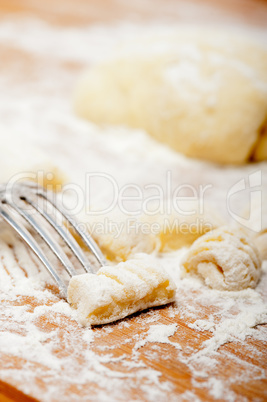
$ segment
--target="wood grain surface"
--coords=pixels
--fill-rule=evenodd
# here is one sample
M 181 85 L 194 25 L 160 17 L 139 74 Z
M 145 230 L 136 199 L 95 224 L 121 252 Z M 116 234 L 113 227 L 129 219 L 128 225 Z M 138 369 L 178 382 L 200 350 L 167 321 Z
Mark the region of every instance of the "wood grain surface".
M 180 9 L 180 2 L 175 0 L 135 1 L 98 0 L 93 1 L 71 0 L 47 1 L 29 0 L 0 0 L 0 22 L 16 15 L 19 20 L 31 15 L 56 26 L 80 26 L 97 22 L 108 23 L 125 19 L 136 21 L 160 20 L 162 18 L 174 21 L 196 21 L 198 16 L 190 16 L 190 7 Z M 185 320 L 177 308 L 173 318 L 170 313 L 173 306 L 158 308 L 128 317 L 124 322 L 128 324 L 116 323 L 110 325 L 112 332 L 107 331 L 104 326 L 95 328 L 94 351 L 101 356 L 108 356 L 112 349 L 113 363 L 105 363 L 108 368 L 123 373 L 129 373 L 135 370 L 122 365 L 120 357 L 124 355 L 131 360 L 135 340 L 149 329 L 149 322 L 144 320 L 142 325 L 140 320 L 148 314 L 157 316 L 157 324 L 177 324 L 178 329 L 169 341 L 178 343 L 185 352 L 189 345 L 196 351 L 200 350 L 202 343 L 212 337 L 209 331 L 197 332 L 190 327 L 190 320 Z M 246 398 L 250 401 L 267 401 L 267 379 L 255 375 L 255 380 L 241 376 L 252 365 L 260 370 L 266 370 L 266 342 L 248 337 L 245 342 L 233 342 L 222 345 L 216 355 L 217 365 L 215 369 L 217 375 L 224 380 L 235 393 L 235 400 L 242 401 Z M 139 350 L 139 359 L 147 367 L 161 372 L 160 382 L 168 381 L 174 388 L 165 391 L 165 400 L 192 400 L 211 401 L 217 398 L 208 393 L 205 384 L 201 387 L 201 378 L 196 383 L 188 366 L 177 358 L 176 350 L 171 344 L 158 344 L 160 353 L 155 354 L 152 344 L 147 344 Z M 29 378 L 27 394 L 21 392 L 22 384 L 10 374 L 10 378 L 0 381 L 0 402 L 46 400 L 42 397 L 50 386 L 62 390 L 62 400 L 90 400 L 108 400 L 99 396 L 100 385 L 92 380 L 78 386 L 73 382 L 48 376 L 45 365 L 36 364 L 35 370 L 40 374 L 32 387 Z M 54 352 L 59 357 L 73 354 L 76 367 L 84 367 L 83 351 L 84 343 L 83 338 L 85 330 L 67 316 L 52 313 L 48 316 L 40 315 L 35 324 L 44 334 L 56 330 L 59 341 Z M 261 27 L 267 25 L 267 7 L 265 1 L 242 0 L 208 1 L 194 1 L 198 7 L 214 7 L 214 15 L 235 19 L 239 22 Z M 8 44 L 0 46 L 1 70 L 2 77 L 8 76 L 11 68 L 16 67 L 17 74 L 9 85 L 17 87 L 36 75 L 35 84 L 38 88 L 38 77 L 36 73 L 42 64 L 42 58 Z M 5 301 L 0 310 L 0 321 L 6 319 L 3 313 L 6 307 L 14 306 L 26 306 L 28 312 L 33 312 L 35 307 L 43 305 L 45 301 L 27 297 L 18 294 L 16 300 Z M 0 369 L 24 370 L 25 365 L 30 363 L 20 358 L 9 355 L 8 351 L 0 357 Z M 135 386 L 125 390 L 122 400 L 129 401 L 147 400 L 145 394 L 142 390 L 142 379 L 138 378 Z M 52 58 L 49 62 L 51 69 L 55 68 L 73 73 L 73 83 L 83 66 L 78 62 L 57 64 Z M 54 305 L 59 299 L 56 293 L 46 300 L 44 305 Z M 75 343 L 77 347 L 74 354 L 74 343 L 68 341 L 67 333 L 75 333 Z M 22 323 L 17 323 L 13 328 L 11 332 L 23 333 Z M 188 390 L 194 393 L 186 399 L 180 399 L 180 395 Z M 211 312 L 211 306 L 202 306 L 202 316 Z M 240 382 L 232 383 L 229 379 L 236 377 L 240 372 Z M 212 18 L 212 13 L 203 14 L 203 20 Z M 68 90 L 62 89 L 62 96 L 69 96 Z M 185 300 L 190 303 L 192 295 Z M 0 292 L 0 307 L 2 298 Z M 260 353 L 254 354 L 255 349 Z M 125 338 L 130 341 L 124 343 Z

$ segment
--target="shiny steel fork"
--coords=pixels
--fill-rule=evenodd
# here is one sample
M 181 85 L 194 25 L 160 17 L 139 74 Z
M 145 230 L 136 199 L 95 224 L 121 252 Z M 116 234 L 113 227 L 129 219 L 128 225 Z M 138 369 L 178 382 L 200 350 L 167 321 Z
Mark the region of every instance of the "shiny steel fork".
M 52 226 L 72 252 L 86 272 L 94 273 L 92 267 L 88 259 L 79 245 L 63 223 L 64 219 L 93 254 L 102 267 L 106 264 L 105 258 L 97 245 L 91 237 L 80 229 L 77 221 L 65 211 L 62 205 L 55 201 L 53 196 L 46 191 L 43 187 L 31 182 L 22 182 L 10 185 L 2 185 L 0 188 L 0 215 L 17 233 L 28 245 L 44 265 L 59 287 L 63 297 L 67 298 L 67 287 L 65 283 L 56 272 L 51 263 L 28 229 L 26 228 L 21 219 L 16 219 L 16 214 L 23 218 L 45 242 L 60 262 L 70 277 L 78 274 L 78 273 L 60 245 L 54 240 L 50 233 L 35 218 L 29 211 L 29 206 L 44 218 Z M 61 224 L 57 222 L 53 213 L 58 214 L 62 217 Z M 47 206 L 50 206 L 52 213 L 47 211 Z M 44 201 L 41 207 L 40 200 Z

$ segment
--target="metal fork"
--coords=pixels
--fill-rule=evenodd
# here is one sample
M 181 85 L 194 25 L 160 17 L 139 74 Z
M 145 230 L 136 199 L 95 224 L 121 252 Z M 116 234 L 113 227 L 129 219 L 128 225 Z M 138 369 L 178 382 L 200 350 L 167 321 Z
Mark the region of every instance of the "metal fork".
M 30 226 L 44 241 L 60 262 L 70 277 L 78 274 L 72 263 L 60 245 L 54 240 L 52 235 L 35 218 L 29 211 L 29 207 L 43 217 L 52 226 L 72 252 L 86 272 L 93 273 L 92 267 L 88 259 L 77 242 L 62 222 L 66 221 L 92 253 L 102 267 L 106 264 L 106 260 L 98 246 L 92 238 L 81 230 L 77 221 L 64 210 L 63 206 L 54 200 L 53 193 L 48 193 L 44 188 L 33 182 L 22 182 L 10 185 L 2 185 L 0 188 L 0 215 L 17 233 L 28 245 L 44 265 L 57 284 L 63 297 L 67 299 L 67 287 L 65 283 L 57 273 L 42 249 L 26 227 L 21 219 L 16 219 L 16 214 L 23 218 Z M 56 221 L 55 214 L 60 214 L 61 218 L 61 224 Z M 47 205 L 54 213 L 47 211 Z M 42 200 L 44 205 L 40 206 L 40 200 Z

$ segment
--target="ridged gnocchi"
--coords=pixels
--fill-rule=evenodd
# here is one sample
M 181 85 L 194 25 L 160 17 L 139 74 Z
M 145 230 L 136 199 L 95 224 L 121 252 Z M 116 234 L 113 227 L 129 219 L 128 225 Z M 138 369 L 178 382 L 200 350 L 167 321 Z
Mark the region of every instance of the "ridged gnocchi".
M 154 306 L 164 305 L 175 300 L 176 287 L 173 281 L 163 269 L 157 266 L 149 259 L 144 258 L 122 262 L 115 266 L 106 266 L 102 268 L 95 274 L 85 274 L 74 276 L 70 281 L 68 289 L 68 300 L 71 305 L 78 310 L 78 320 L 83 326 L 105 324 L 125 317 L 135 312 Z
M 194 274 L 203 279 L 205 284 L 215 289 L 233 291 L 245 289 L 249 287 L 254 288 L 259 280 L 261 273 L 261 259 L 257 248 L 241 229 L 236 229 L 225 227 L 221 227 L 206 234 L 195 241 L 184 258 L 182 265 L 183 275 L 189 273 Z

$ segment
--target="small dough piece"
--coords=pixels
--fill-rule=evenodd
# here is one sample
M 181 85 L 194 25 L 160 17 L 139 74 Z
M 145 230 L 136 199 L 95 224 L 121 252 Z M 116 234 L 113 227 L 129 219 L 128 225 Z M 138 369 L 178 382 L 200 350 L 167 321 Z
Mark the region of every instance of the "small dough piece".
M 182 265 L 183 270 L 183 274 L 191 273 L 196 275 L 204 280 L 205 284 L 215 289 L 222 290 L 235 291 L 245 289 L 249 287 L 253 288 L 256 286 L 261 274 L 261 259 L 258 251 L 254 244 L 245 234 L 241 229 L 237 229 L 222 227 L 208 233 L 195 241 L 184 258 Z
M 51 158 L 40 148 L 36 146 L 22 136 L 20 138 L 16 135 L 10 138 L 6 138 L 1 146 L 0 177 L 0 183 L 9 183 L 9 185 L 23 181 L 34 181 L 48 190 L 56 192 L 62 191 L 62 188 L 68 180 L 67 176 L 59 166 L 51 160 Z
M 135 312 L 155 306 L 163 305 L 174 301 L 175 297 L 176 287 L 172 280 L 162 268 L 156 267 L 153 261 L 144 258 L 123 262 L 115 266 L 107 266 L 103 267 L 95 274 L 85 274 L 74 276 L 70 281 L 68 289 L 68 301 L 73 307 L 78 309 L 78 321 L 84 326 L 105 324 L 111 322 L 121 319 Z
M 253 240 L 255 244 L 259 251 L 262 260 L 267 260 L 267 228 L 256 235 L 254 236 Z
M 209 231 L 225 224 L 225 223 L 221 216 L 214 212 L 211 207 L 207 207 L 208 212 L 199 211 L 200 201 L 187 201 L 178 203 L 181 209 L 181 213 L 175 212 L 168 214 L 160 214 L 149 216 L 144 214 L 140 216 L 140 221 L 149 223 L 154 236 L 160 241 L 160 252 L 169 252 L 177 250 L 183 247 L 189 246 L 198 238 Z
M 260 134 L 266 125 L 267 109 L 267 51 L 264 45 L 249 32 L 232 32 L 228 33 L 215 30 L 195 29 L 182 29 L 175 34 L 156 35 L 132 44 L 127 42 L 126 49 L 116 59 L 92 68 L 79 83 L 76 89 L 74 99 L 74 109 L 79 116 L 100 124 L 126 125 L 135 128 L 143 128 L 154 138 L 189 156 L 220 163 L 241 164 L 250 160 L 256 148 L 255 159 L 260 160 L 266 159 L 266 142 L 263 138 L 257 150 L 257 144 Z
M 111 229 L 109 232 L 99 234 L 95 233 L 91 233 L 93 237 L 108 260 L 117 262 L 124 261 L 130 258 L 134 257 L 135 254 L 142 253 L 151 254 L 156 251 L 160 250 L 160 241 L 158 237 L 154 236 L 150 233 L 143 233 L 141 229 L 136 226 L 136 230 L 133 229 L 129 231 L 127 229 L 127 222 L 122 230 L 119 235 Z
M 199 211 L 200 201 L 186 201 L 178 203 L 181 209 L 181 213 L 173 211 L 169 214 L 163 214 L 157 213 L 150 215 L 143 213 L 136 217 L 115 213 L 108 217 L 110 225 L 105 224 L 106 215 L 90 216 L 88 224 L 91 228 L 90 233 L 108 260 L 116 262 L 125 261 L 130 258 L 134 258 L 135 254 L 142 253 L 150 254 L 158 252 L 168 252 L 173 251 L 185 246 L 189 246 L 200 236 L 209 231 L 225 224 L 224 220 L 209 206 L 202 212 Z M 70 231 L 82 248 L 84 245 L 80 240 L 79 236 L 76 236 L 75 232 Z M 85 215 L 81 215 L 80 221 L 84 222 L 89 219 Z M 164 210 L 168 210 L 165 204 Z M 101 230 L 96 230 L 100 227 Z
M 158 237 L 146 231 L 145 234 L 142 230 L 139 219 L 134 218 L 117 211 L 109 215 L 90 215 L 89 217 L 85 214 L 81 214 L 79 218 L 80 222 L 88 222 L 87 229 L 89 229 L 90 234 L 96 242 L 105 256 L 110 261 L 117 262 L 125 261 L 128 259 L 134 258 L 135 254 L 143 253 L 148 254 L 159 251 L 160 247 L 160 241 Z M 79 236 L 70 228 L 71 233 L 82 248 L 87 249 L 84 245 Z

